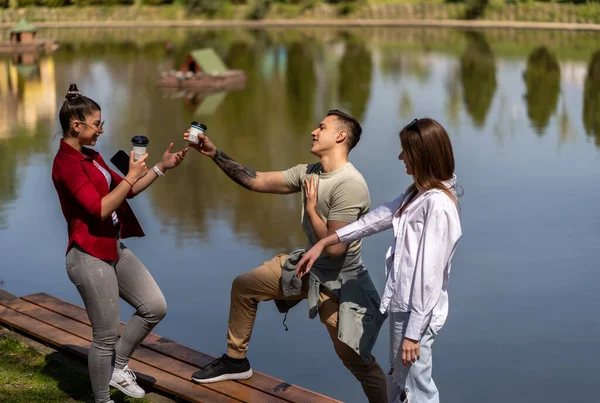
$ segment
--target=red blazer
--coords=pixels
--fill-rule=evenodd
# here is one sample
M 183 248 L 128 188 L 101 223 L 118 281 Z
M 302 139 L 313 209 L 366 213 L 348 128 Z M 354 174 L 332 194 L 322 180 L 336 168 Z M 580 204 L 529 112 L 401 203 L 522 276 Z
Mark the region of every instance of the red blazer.
M 117 241 L 116 230 L 110 216 L 106 220 L 101 220 L 101 200 L 124 179 L 107 166 L 100 154 L 93 150 L 83 147 L 81 153 L 61 139 L 59 149 L 54 159 L 52 170 L 52 179 L 57 192 L 63 213 L 67 222 L 69 239 L 67 249 L 67 253 L 75 242 L 90 255 L 103 260 L 118 260 Z M 125 200 L 116 212 L 120 225 L 121 238 L 143 237 L 144 233 L 140 225 L 128 203 Z M 93 160 L 109 172 L 112 178 L 111 189 L 109 189 L 106 179 L 99 169 L 94 165 Z M 126 198 L 133 198 L 133 194 L 131 190 Z

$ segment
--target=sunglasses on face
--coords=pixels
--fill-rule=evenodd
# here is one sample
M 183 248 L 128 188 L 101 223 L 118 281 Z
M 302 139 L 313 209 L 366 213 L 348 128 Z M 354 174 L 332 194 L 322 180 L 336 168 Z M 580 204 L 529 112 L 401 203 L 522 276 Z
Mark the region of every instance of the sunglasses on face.
M 78 120 L 73 122 L 78 122 L 87 126 L 98 131 L 102 129 L 105 122 L 106 121 L 101 121 L 98 125 L 94 124 L 95 125 L 91 125 L 84 121 L 80 121 Z

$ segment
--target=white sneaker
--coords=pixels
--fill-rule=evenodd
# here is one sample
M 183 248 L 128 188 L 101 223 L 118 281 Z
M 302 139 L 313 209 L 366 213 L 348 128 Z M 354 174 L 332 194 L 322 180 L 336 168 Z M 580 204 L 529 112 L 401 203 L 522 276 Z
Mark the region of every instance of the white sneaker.
M 128 396 L 136 398 L 141 398 L 145 396 L 145 392 L 136 382 L 136 376 L 134 372 L 127 366 L 120 370 L 115 368 L 114 369 L 112 374 L 112 378 L 110 382 L 110 386 L 116 388 Z

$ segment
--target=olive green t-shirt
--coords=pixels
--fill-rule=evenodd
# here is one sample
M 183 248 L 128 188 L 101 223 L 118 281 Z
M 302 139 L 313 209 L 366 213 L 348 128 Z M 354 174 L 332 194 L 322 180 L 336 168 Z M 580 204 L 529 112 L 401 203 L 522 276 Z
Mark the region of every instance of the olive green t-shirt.
M 362 175 L 350 162 L 333 172 L 323 173 L 320 163 L 298 165 L 282 172 L 287 185 L 291 189 L 298 192 L 302 192 L 302 212 L 301 221 L 303 231 L 308 239 L 308 249 L 318 242 L 305 209 L 305 188 L 304 180 L 315 176 L 317 185 L 317 212 L 326 224 L 329 220 L 352 223 L 367 213 L 370 207 L 370 197 L 367 185 Z M 324 253 L 315 263 L 314 267 L 333 270 L 343 267 L 359 262 L 362 242 L 358 240 L 350 244 L 343 260 L 330 258 Z

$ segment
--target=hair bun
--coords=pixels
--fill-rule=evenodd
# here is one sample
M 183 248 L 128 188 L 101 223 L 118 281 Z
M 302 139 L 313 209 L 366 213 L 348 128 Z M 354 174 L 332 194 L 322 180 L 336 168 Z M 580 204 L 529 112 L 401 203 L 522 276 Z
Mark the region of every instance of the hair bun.
M 65 97 L 68 100 L 72 100 L 80 97 L 83 95 L 79 91 L 76 84 L 71 84 L 69 87 L 69 88 Z

